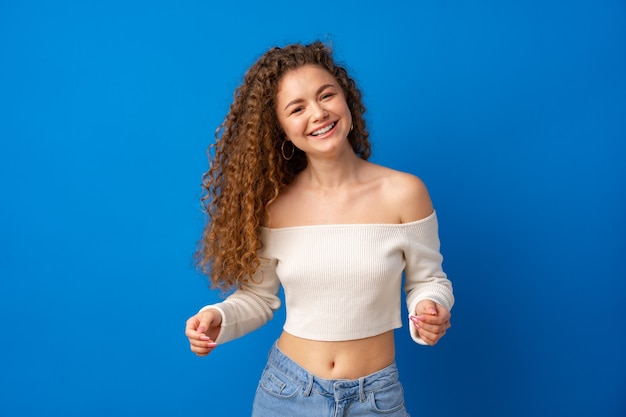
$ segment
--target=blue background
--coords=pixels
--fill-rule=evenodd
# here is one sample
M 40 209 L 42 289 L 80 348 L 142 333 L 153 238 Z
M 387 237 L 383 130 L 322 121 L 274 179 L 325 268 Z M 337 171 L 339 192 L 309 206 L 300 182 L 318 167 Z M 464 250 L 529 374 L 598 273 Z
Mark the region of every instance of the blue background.
M 183 322 L 200 307 L 219 298 L 192 266 L 191 257 L 204 220 L 199 208 L 200 177 L 207 165 L 205 152 L 247 67 L 271 45 L 319 39 L 333 43 L 338 60 L 346 63 L 363 91 L 376 162 L 421 176 L 427 183 L 439 214 L 445 266 L 454 283 L 457 298 L 451 332 L 433 349 L 412 344 L 405 328 L 397 331 L 398 359 L 412 416 L 626 416 L 626 269 L 624 265 L 626 250 L 626 5 L 624 1 L 532 0 L 524 2 L 439 0 L 384 2 L 301 2 L 121 1 L 91 2 L 3 0 L 0 12 L 0 416 L 100 416 L 247 415 L 267 351 L 281 329 L 282 314 L 261 330 L 217 349 L 209 358 L 196 358 L 188 349 Z

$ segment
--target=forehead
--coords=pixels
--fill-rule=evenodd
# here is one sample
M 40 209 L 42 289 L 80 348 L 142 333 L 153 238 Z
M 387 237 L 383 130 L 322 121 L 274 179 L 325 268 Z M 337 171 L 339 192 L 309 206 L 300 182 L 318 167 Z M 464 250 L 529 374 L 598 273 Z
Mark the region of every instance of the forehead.
M 323 67 L 316 65 L 305 65 L 289 71 L 284 74 L 278 82 L 277 97 L 279 100 L 281 96 L 305 94 L 306 92 L 316 91 L 320 86 L 328 84 L 338 86 L 336 79 Z

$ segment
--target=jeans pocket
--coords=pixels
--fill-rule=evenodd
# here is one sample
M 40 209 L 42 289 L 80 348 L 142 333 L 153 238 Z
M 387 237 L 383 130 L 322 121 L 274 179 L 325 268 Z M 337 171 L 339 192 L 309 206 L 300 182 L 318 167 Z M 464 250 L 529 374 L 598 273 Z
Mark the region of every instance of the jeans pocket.
M 375 391 L 374 391 L 369 394 L 369 401 L 372 411 L 381 414 L 392 414 L 404 410 L 405 407 L 404 402 L 404 394 L 403 387 L 399 381 Z M 401 415 L 406 415 L 406 410 L 405 413 Z
M 267 367 L 262 374 L 258 387 L 268 394 L 280 398 L 290 398 L 296 395 L 299 389 L 299 385 L 293 381 L 276 369 L 272 367 Z

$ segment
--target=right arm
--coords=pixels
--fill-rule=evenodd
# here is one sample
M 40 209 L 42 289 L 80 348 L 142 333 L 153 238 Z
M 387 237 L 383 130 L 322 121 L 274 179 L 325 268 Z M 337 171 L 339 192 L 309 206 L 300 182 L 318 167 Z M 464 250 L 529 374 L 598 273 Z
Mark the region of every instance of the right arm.
M 281 304 L 278 294 L 280 283 L 275 271 L 277 261 L 274 259 L 260 258 L 261 264 L 248 284 L 244 285 L 222 302 L 204 307 L 187 321 L 186 334 L 189 339 L 192 352 L 202 356 L 206 355 L 219 344 L 227 342 L 242 336 L 260 327 L 270 320 Z

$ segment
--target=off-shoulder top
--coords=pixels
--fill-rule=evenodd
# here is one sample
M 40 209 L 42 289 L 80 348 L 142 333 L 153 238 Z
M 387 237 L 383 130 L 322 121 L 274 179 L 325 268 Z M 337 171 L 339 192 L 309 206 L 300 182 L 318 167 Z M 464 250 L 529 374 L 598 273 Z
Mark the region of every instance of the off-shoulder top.
M 222 315 L 221 330 L 216 342 L 223 343 L 239 337 L 258 328 L 271 319 L 281 304 L 278 294 L 281 283 L 284 289 L 286 309 L 285 331 L 298 337 L 322 341 L 342 341 L 371 337 L 401 326 L 401 295 L 403 270 L 405 275 L 403 287 L 410 315 L 421 300 L 430 299 L 451 310 L 454 301 L 452 286 L 443 270 L 436 213 L 434 211 L 429 217 L 414 222 L 398 224 L 349 224 L 315 225 L 262 229 L 262 239 L 264 246 L 259 253 L 261 263 L 250 283 L 237 290 L 222 302 L 204 307 L 217 309 Z M 412 338 L 418 343 L 424 344 L 411 324 L 410 329 Z

